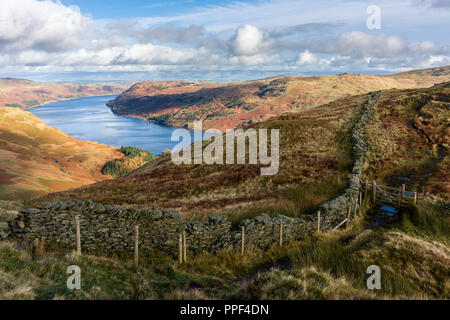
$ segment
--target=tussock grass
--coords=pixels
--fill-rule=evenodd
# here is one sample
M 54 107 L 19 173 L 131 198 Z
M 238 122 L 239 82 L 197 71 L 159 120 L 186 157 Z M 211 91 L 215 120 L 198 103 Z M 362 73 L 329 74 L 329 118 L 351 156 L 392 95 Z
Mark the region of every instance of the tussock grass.
M 435 204 L 425 201 L 420 201 L 419 199 L 417 207 L 413 207 L 407 212 L 402 221 L 402 231 L 406 232 L 409 235 L 417 237 L 422 237 L 426 239 L 440 241 L 447 245 L 450 243 L 449 234 L 450 236 L 450 222 L 448 210 L 447 211 Z
M 334 278 L 329 273 L 316 270 L 313 266 L 303 269 L 295 269 L 287 271 L 278 270 L 274 270 L 264 274 L 258 275 L 255 279 L 245 286 L 239 291 L 239 295 L 249 299 L 257 299 L 296 300 L 339 299 L 370 299 L 376 296 L 368 290 L 356 289 L 344 278 Z
M 188 252 L 188 263 L 181 265 L 166 253 L 153 250 L 140 250 L 140 267 L 134 267 L 132 254 L 126 253 L 110 257 L 84 255 L 80 257 L 60 251 L 46 252 L 33 256 L 17 248 L 14 243 L 0 242 L 0 298 L 5 299 L 450 299 L 450 251 L 448 247 L 448 236 L 449 216 L 439 207 L 433 203 L 419 202 L 417 207 L 402 211 L 402 218 L 390 225 L 367 230 L 371 209 L 354 219 L 349 226 L 341 230 L 312 235 L 299 242 L 287 243 L 284 247 L 274 246 L 266 251 L 250 250 L 243 255 L 236 252 L 222 251 L 215 254 L 203 253 L 194 256 Z M 78 265 L 82 271 L 82 291 L 69 291 L 66 286 L 66 267 L 73 264 Z M 378 265 L 381 269 L 381 290 L 370 291 L 366 288 L 367 268 L 371 265 Z
M 254 204 L 248 207 L 242 207 L 226 210 L 221 214 L 225 214 L 234 226 L 235 226 L 245 219 L 255 217 L 265 213 L 272 217 L 283 215 L 291 217 L 297 217 L 304 215 L 312 214 L 318 207 L 322 203 L 337 196 L 342 193 L 346 186 L 345 177 L 342 175 L 337 175 L 326 179 L 317 183 L 306 183 L 294 189 L 288 190 L 276 200 L 269 201 L 265 201 L 260 204 Z M 202 219 L 206 216 L 203 214 L 191 214 L 190 220 Z
M 406 189 L 419 192 L 419 198 L 433 196 L 448 201 L 450 193 L 449 174 L 448 168 L 449 164 L 449 137 L 448 130 L 450 113 L 448 107 L 448 101 L 450 93 L 450 82 L 445 82 L 430 88 L 409 90 L 391 90 L 383 91 L 377 106 L 377 112 L 374 120 L 366 128 L 369 140 L 368 165 L 366 173 L 371 181 L 375 179 L 378 183 L 398 187 L 406 183 Z
M 382 290 L 373 292 L 377 298 L 401 298 L 448 299 L 450 293 L 449 281 L 450 271 L 448 267 L 450 260 L 450 252 L 447 247 L 448 241 L 448 224 L 450 220 L 437 206 L 430 204 L 422 204 L 404 212 L 401 220 L 388 228 L 383 227 L 366 231 L 349 243 L 345 240 L 359 234 L 364 223 L 349 230 L 308 238 L 298 250 L 291 253 L 291 260 L 295 268 L 303 271 L 314 267 L 320 271 L 325 272 L 335 280 L 344 279 L 354 288 L 358 290 L 365 290 L 367 277 L 366 272 L 367 267 L 371 265 L 378 265 L 381 269 Z

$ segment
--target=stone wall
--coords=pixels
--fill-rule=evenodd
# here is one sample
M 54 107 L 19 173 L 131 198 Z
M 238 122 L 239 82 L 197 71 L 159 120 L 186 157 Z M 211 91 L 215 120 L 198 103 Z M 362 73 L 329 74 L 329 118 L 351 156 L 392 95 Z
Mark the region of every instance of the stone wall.
M 91 201 L 69 201 L 48 204 L 44 207 L 23 209 L 15 220 L 9 223 L 11 233 L 13 238 L 26 241 L 43 238 L 48 242 L 55 243 L 73 248 L 75 243 L 75 216 L 80 215 L 81 237 L 84 250 L 109 251 L 130 250 L 134 249 L 134 225 L 140 224 L 140 247 L 152 247 L 173 254 L 177 253 L 179 235 L 182 230 L 186 230 L 186 241 L 190 252 L 208 251 L 213 252 L 223 249 L 239 248 L 241 244 L 241 229 L 233 230 L 226 217 L 213 215 L 209 217 L 205 223 L 184 221 L 176 211 L 147 210 L 131 209 L 125 210 L 112 206 L 98 204 Z M 362 107 L 360 115 L 352 130 L 351 137 L 354 158 L 352 171 L 348 176 L 347 187 L 342 195 L 320 205 L 321 218 L 320 229 L 327 230 L 332 228 L 345 218 L 351 200 L 356 199 L 362 185 L 362 171 L 368 144 L 365 127 L 374 116 L 376 103 L 380 93 L 375 91 Z M 312 215 L 295 218 L 280 216 L 272 218 L 265 214 L 242 222 L 245 229 L 245 248 L 258 248 L 265 249 L 279 242 L 280 226 L 283 221 L 283 241 L 299 240 L 317 230 L 317 212 Z
M 50 203 L 44 207 L 24 209 L 20 211 L 16 219 L 10 223 L 12 237 L 22 240 L 31 241 L 35 239 L 45 238 L 47 243 L 56 243 L 62 246 L 72 246 L 75 242 L 75 216 L 80 215 L 80 227 L 83 248 L 90 250 L 111 251 L 127 250 L 134 247 L 134 228 L 135 224 L 140 224 L 141 242 L 143 246 L 153 246 L 162 250 L 173 250 L 178 246 L 177 237 L 183 226 L 183 221 L 178 213 L 174 211 L 123 210 L 113 206 L 105 206 L 89 201 L 67 201 L 69 202 Z
M 294 218 L 281 215 L 273 218 L 271 218 L 266 214 L 254 218 L 244 220 L 242 224 L 245 228 L 245 248 L 255 248 L 266 249 L 270 247 L 271 245 L 279 243 L 281 221 L 282 223 L 283 243 L 295 240 L 300 240 L 306 236 L 311 234 L 317 230 L 317 222 L 312 219 L 312 216 L 306 216 L 298 218 Z M 235 242 L 240 245 L 241 241 L 241 231 L 235 234 Z
M 80 216 L 81 241 L 83 249 L 89 251 L 113 252 L 134 249 L 134 228 L 138 223 L 140 234 L 140 248 L 151 247 L 176 255 L 178 248 L 179 234 L 184 229 L 186 233 L 186 241 L 190 252 L 198 252 L 202 251 L 213 252 L 223 249 L 241 248 L 241 231 L 232 229 L 231 224 L 225 216 L 210 215 L 205 223 L 184 221 L 178 213 L 174 211 L 122 209 L 112 206 L 106 206 L 90 201 L 74 201 L 50 203 L 43 207 L 22 209 L 15 220 L 9 223 L 12 237 L 19 241 L 26 241 L 31 242 L 37 239 L 45 239 L 46 243 L 57 244 L 62 247 L 74 248 L 76 239 L 75 217 Z M 279 235 L 280 221 L 283 221 L 283 241 L 298 240 L 314 231 L 315 226 L 313 221 L 307 217 L 296 219 L 283 216 L 272 218 L 266 215 L 262 215 L 255 218 L 244 220 L 246 248 L 257 248 L 266 249 L 279 241 Z
M 321 223 L 321 230 L 325 230 L 335 226 L 346 217 L 347 209 L 352 201 L 358 197 L 361 188 L 363 184 L 362 173 L 365 160 L 365 156 L 369 149 L 368 139 L 366 133 L 365 127 L 374 117 L 376 105 L 381 92 L 377 91 L 370 94 L 368 101 L 362 106 L 360 116 L 352 129 L 351 136 L 353 159 L 353 163 L 352 172 L 347 175 L 347 187 L 344 191 L 343 194 L 336 198 L 321 204 L 318 209 L 321 213 L 321 217 L 323 217 L 323 223 Z M 317 216 L 317 211 L 315 215 Z

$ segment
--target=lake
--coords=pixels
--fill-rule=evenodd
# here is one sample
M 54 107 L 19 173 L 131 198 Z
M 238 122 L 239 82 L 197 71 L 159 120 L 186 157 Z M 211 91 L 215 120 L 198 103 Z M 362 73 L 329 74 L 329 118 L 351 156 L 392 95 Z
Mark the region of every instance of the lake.
M 114 99 L 118 95 L 109 95 L 107 96 L 101 96 L 87 97 L 50 103 L 40 106 L 34 108 L 29 111 L 38 117 L 47 124 L 60 130 L 80 140 L 96 141 L 100 143 L 118 147 L 125 146 L 135 146 L 151 152 L 156 155 L 161 154 L 163 150 L 170 149 L 175 146 L 178 142 L 171 142 L 171 134 L 176 128 L 169 127 L 143 120 L 115 115 L 105 103 L 110 100 Z M 190 136 L 194 137 L 192 131 Z

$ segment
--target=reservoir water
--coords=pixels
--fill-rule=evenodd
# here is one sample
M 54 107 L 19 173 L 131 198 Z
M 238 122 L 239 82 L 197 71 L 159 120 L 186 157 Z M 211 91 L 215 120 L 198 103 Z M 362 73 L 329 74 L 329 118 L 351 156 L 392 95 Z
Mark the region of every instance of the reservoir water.
M 115 115 L 105 103 L 110 100 L 114 99 L 117 95 L 110 95 L 106 96 L 101 96 L 87 97 L 50 103 L 28 110 L 47 124 L 60 130 L 80 140 L 96 141 L 100 143 L 118 147 L 125 146 L 135 146 L 151 152 L 156 155 L 161 154 L 163 150 L 170 149 L 175 146 L 178 142 L 171 142 L 171 135 L 175 128 L 165 126 L 138 119 Z M 193 133 L 190 133 L 193 141 Z

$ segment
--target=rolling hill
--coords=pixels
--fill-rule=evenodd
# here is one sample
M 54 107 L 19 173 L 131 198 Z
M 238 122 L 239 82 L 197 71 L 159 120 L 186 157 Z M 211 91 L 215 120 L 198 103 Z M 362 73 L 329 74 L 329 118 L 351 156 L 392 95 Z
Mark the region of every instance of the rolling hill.
M 440 67 L 387 75 L 379 75 L 345 74 L 325 76 L 285 76 L 245 82 L 220 84 L 183 81 L 156 82 L 150 81 L 141 82 L 134 85 L 108 104 L 115 113 L 123 115 L 145 119 L 149 119 L 171 126 L 187 127 L 192 125 L 193 120 L 203 120 L 203 128 L 215 128 L 222 130 L 264 120 L 284 112 L 304 110 L 348 96 L 366 93 L 372 91 L 396 88 L 401 89 L 428 87 L 438 83 L 450 80 L 450 66 Z
M 16 107 L 24 110 L 53 101 L 72 99 L 81 97 L 90 96 L 114 94 L 120 94 L 130 84 L 127 82 L 117 82 L 93 84 L 54 83 L 41 83 L 28 80 L 9 78 L 0 78 L 0 107 Z
M 238 221 L 245 217 L 268 213 L 272 215 L 284 214 L 290 216 L 311 213 L 321 203 L 338 195 L 346 187 L 346 176 L 352 168 L 352 144 L 350 134 L 363 105 L 370 98 L 371 93 L 344 98 L 306 111 L 284 114 L 246 127 L 255 128 L 280 129 L 280 167 L 277 175 L 271 176 L 260 176 L 260 165 L 176 165 L 172 163 L 169 155 L 165 155 L 131 173 L 127 176 L 56 194 L 51 194 L 36 201 L 40 202 L 79 199 L 92 199 L 97 202 L 144 209 L 167 208 L 179 210 L 188 218 L 202 218 L 211 213 L 225 214 Z M 365 127 L 371 148 L 363 167 L 366 177 L 379 183 L 396 186 L 406 183 L 408 190 L 417 190 L 422 198 L 431 193 L 447 202 L 449 198 L 448 158 L 450 81 L 425 89 L 386 90 L 380 92 L 375 108 L 375 118 Z
M 356 145 L 351 133 L 369 101 L 374 114 L 364 126 L 369 145 L 363 165 L 365 178 L 397 187 L 405 182 L 408 190 L 418 190 L 418 204 L 400 208 L 399 214 L 379 225 L 373 222 L 379 213 L 366 196 L 361 211 L 346 225 L 335 231 L 329 230 L 303 237 L 300 241 L 277 243 L 266 250 L 248 248 L 243 255 L 237 250 L 224 250 L 213 253 L 205 251 L 195 253 L 188 248 L 188 261 L 180 265 L 177 258 L 154 248 L 139 248 L 139 266 L 135 266 L 133 251 L 107 256 L 101 256 L 85 253 L 79 256 L 57 248 L 50 252 L 43 246 L 32 251 L 20 250 L 13 240 L 0 242 L 0 298 L 7 299 L 243 299 L 253 300 L 264 299 L 448 299 L 450 295 L 449 274 L 449 207 L 434 200 L 449 200 L 448 158 L 450 81 L 423 89 L 394 89 L 343 98 L 310 110 L 280 115 L 246 127 L 280 129 L 280 171 L 276 176 L 259 176 L 259 165 L 174 165 L 167 154 L 123 177 L 51 195 L 27 203 L 31 206 L 49 201 L 85 199 L 131 208 L 177 208 L 187 218 L 198 219 L 209 213 L 226 214 L 238 227 L 246 217 L 267 213 L 273 216 L 283 214 L 292 216 L 307 215 L 321 202 L 337 196 L 345 186 L 345 177 L 352 167 L 352 146 Z M 66 267 L 74 264 L 83 269 L 83 290 L 66 290 Z M 367 290 L 367 266 L 380 266 L 381 274 L 381 290 Z M 0 221 L 14 215 L 9 211 L 3 213 L 0 209 Z M 131 230 L 125 230 L 130 237 L 134 236 Z M 133 214 L 138 214 L 138 210 L 129 210 Z

